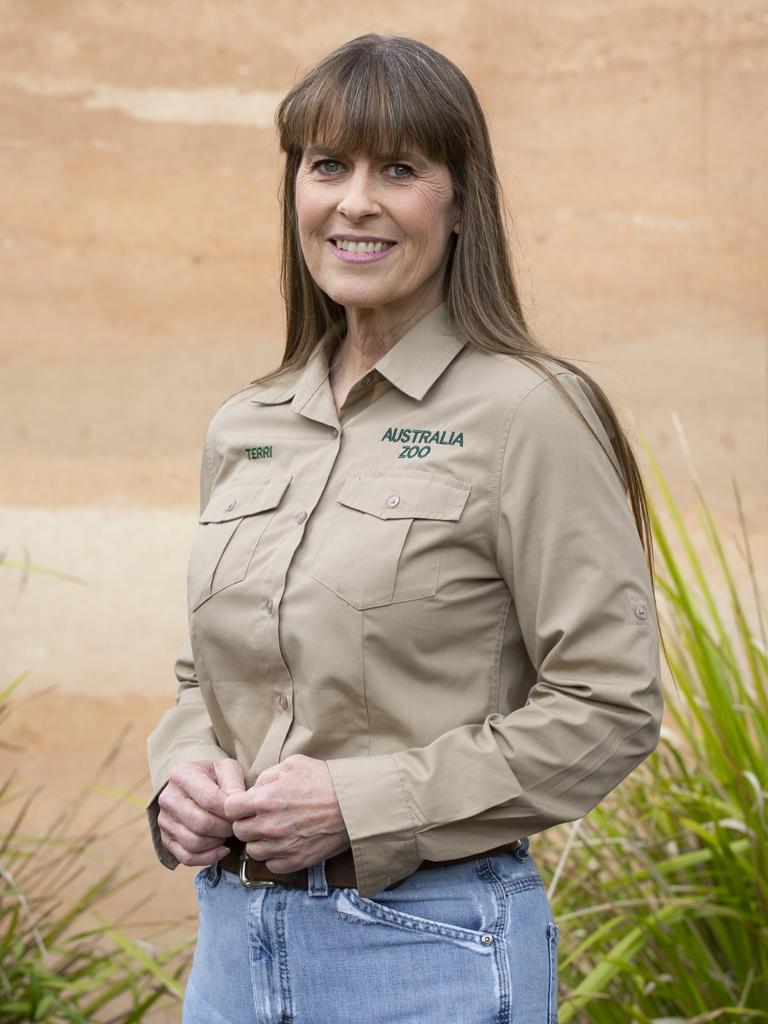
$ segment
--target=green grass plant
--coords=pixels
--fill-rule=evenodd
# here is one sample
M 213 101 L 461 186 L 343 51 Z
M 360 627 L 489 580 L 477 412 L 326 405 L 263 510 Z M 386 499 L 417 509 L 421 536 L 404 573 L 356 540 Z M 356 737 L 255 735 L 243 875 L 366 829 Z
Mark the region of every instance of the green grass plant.
M 554 915 L 560 924 L 560 1024 L 631 1024 L 700 1024 L 711 1021 L 768 1021 L 768 830 L 765 825 L 768 790 L 768 664 L 764 610 L 738 490 L 734 485 L 743 545 L 741 551 L 754 610 L 751 623 L 721 536 L 693 469 L 691 473 L 711 570 L 706 569 L 663 474 L 648 448 L 649 461 L 668 513 L 665 528 L 654 500 L 648 500 L 657 555 L 656 590 L 664 645 L 673 686 L 665 682 L 665 722 L 657 749 L 587 816 L 558 830 L 564 842 L 551 844 L 552 856 L 542 853 L 543 870 Z
M 21 770 L 8 770 L 0 780 L 0 1024 L 129 1023 L 151 1020 L 156 1011 L 179 1005 L 194 943 L 194 936 L 160 950 L 156 941 L 179 923 L 137 922 L 134 915 L 150 898 L 138 899 L 123 916 L 126 923 L 112 920 L 105 909 L 116 892 L 130 890 L 146 871 L 124 871 L 137 840 L 147 833 L 143 801 L 135 793 L 109 789 L 111 803 L 86 819 L 89 798 L 108 789 L 99 782 L 114 763 L 122 744 L 122 736 L 106 754 L 90 781 L 77 788 L 42 829 L 24 827 L 42 787 L 31 789 Z M 12 715 L 25 672 L 0 689 L 0 725 Z M 4 762 L 23 757 L 24 749 L 0 739 Z M 0 560 L 3 569 L 41 571 L 40 567 Z M 108 843 L 123 845 L 117 855 L 105 852 Z M 140 812 L 127 821 L 122 811 L 138 808 Z
M 126 872 L 122 865 L 129 863 L 136 836 L 124 819 L 110 825 L 108 813 L 99 812 L 95 821 L 81 824 L 83 806 L 90 792 L 87 784 L 66 803 L 46 829 L 24 831 L 24 822 L 37 794 L 28 790 L 12 772 L 0 786 L 0 819 L 3 823 L 0 838 L 0 1024 L 120 1022 L 124 1024 L 150 1019 L 151 1008 L 180 1002 L 194 937 L 160 951 L 155 941 L 167 929 L 164 925 L 130 923 L 121 927 L 104 912 L 103 905 L 122 888 L 129 892 L 145 871 Z M 104 842 L 129 834 L 121 853 L 110 858 L 104 854 Z M 131 919 L 147 898 L 134 904 L 124 916 Z M 96 773 L 96 778 L 114 758 L 108 756 Z M 122 795 L 114 800 L 114 809 L 125 806 Z

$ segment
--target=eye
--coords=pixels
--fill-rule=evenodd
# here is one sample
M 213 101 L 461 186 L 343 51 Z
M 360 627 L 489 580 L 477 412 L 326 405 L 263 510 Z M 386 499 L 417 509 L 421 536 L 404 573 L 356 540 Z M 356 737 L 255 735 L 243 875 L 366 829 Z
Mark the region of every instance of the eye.
M 317 170 L 323 174 L 334 174 L 341 166 L 340 162 L 329 158 L 325 158 L 314 161 L 311 165 L 310 169 L 313 171 Z
M 400 163 L 394 163 L 389 165 L 388 164 L 388 169 L 393 172 L 388 176 L 398 178 L 407 178 L 413 176 L 413 169 L 408 164 Z

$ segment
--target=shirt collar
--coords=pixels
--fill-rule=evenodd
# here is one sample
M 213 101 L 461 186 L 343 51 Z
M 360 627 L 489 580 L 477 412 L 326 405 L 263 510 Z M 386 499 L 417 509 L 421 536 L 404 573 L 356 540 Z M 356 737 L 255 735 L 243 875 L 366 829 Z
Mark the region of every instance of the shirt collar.
M 442 302 L 413 325 L 373 367 L 401 391 L 414 399 L 421 400 L 466 343 L 466 339 L 459 336 L 448 313 L 447 302 Z M 294 398 L 293 406 L 299 411 L 328 376 L 328 358 L 327 337 L 323 337 L 316 345 L 304 367 L 290 374 L 290 379 L 276 382 L 274 386 L 268 386 L 250 401 L 262 404 L 278 404 Z

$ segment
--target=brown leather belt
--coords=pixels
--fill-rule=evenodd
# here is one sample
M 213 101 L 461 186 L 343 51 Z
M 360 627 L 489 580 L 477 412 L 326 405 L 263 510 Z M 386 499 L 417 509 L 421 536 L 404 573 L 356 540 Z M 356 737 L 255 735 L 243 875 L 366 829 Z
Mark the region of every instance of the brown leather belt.
M 280 884 L 300 889 L 308 889 L 308 868 L 304 868 L 287 874 L 278 874 L 268 869 L 265 862 L 255 860 L 249 857 L 244 858 L 244 843 L 231 837 L 227 844 L 231 852 L 218 862 L 223 869 L 238 876 L 242 884 L 247 888 L 267 887 Z M 352 851 L 348 849 L 325 860 L 325 876 L 329 887 L 357 887 L 357 882 Z M 416 870 L 460 863 L 504 852 L 513 852 L 521 848 L 525 840 L 520 839 L 473 855 L 439 862 L 423 860 Z M 401 880 L 385 888 L 394 888 Z

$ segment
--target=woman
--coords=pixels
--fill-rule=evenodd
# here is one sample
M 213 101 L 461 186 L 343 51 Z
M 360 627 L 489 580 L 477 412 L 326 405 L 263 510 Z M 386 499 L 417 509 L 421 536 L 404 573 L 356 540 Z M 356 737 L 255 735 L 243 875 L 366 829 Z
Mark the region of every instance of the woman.
M 607 397 L 580 368 L 546 351 L 525 325 L 510 266 L 499 203 L 499 186 L 484 118 L 472 86 L 447 58 L 413 39 L 370 35 L 350 41 L 323 60 L 284 98 L 276 117 L 286 161 L 283 185 L 283 287 L 288 339 L 281 368 L 225 400 L 208 427 L 202 463 L 200 521 L 187 573 L 190 635 L 177 659 L 178 696 L 147 741 L 155 791 L 147 809 L 158 856 L 165 866 L 195 865 L 201 925 L 184 1004 L 183 1022 L 298 1023 L 556 1022 L 558 932 L 527 837 L 586 814 L 655 748 L 663 715 L 650 533 L 639 469 Z

